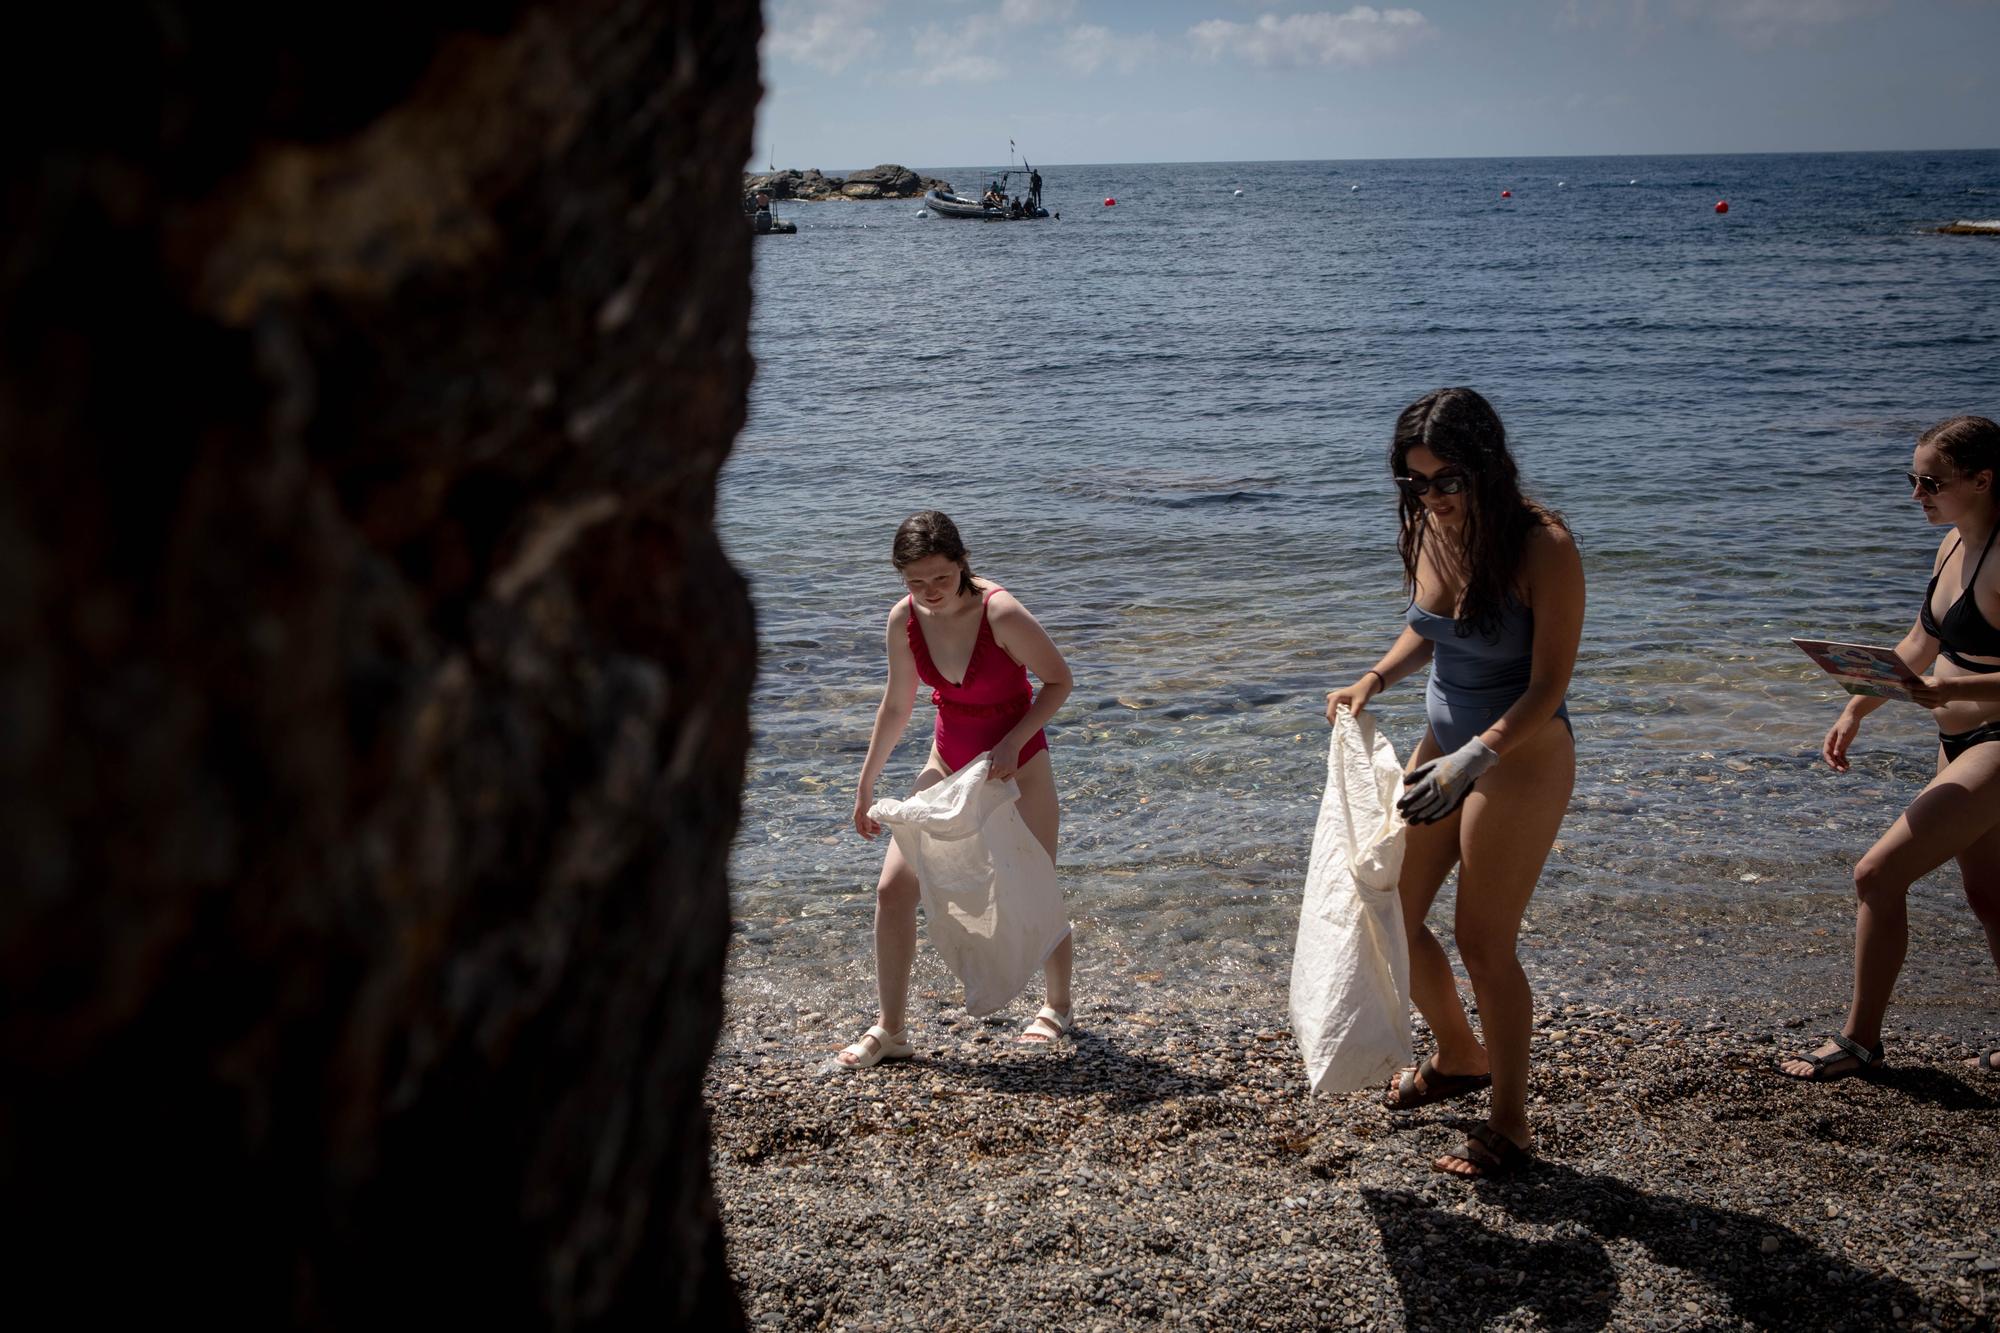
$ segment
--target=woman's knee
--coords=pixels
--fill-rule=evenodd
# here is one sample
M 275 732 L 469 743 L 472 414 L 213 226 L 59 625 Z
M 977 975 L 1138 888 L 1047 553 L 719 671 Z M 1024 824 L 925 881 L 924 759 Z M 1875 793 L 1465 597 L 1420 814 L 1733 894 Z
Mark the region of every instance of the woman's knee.
M 1852 878 L 1856 896 L 1861 902 L 1874 906 L 1887 906 L 1901 903 L 1908 892 L 1909 881 L 1893 871 L 1886 859 L 1870 854 L 1863 856 L 1854 869 Z
M 1470 979 L 1477 983 L 1483 980 L 1503 980 L 1520 971 L 1514 935 L 1506 932 L 1469 929 L 1462 924 L 1455 934 L 1455 941 L 1460 958 Z
M 913 869 L 905 866 L 895 869 L 885 867 L 877 886 L 877 903 L 879 911 L 885 913 L 914 913 L 920 896 L 919 880 Z

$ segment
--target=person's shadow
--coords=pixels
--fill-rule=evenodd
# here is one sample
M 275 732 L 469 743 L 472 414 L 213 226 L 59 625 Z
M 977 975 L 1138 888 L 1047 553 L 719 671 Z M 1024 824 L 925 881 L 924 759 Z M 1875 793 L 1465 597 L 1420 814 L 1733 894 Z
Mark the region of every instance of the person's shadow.
M 1126 1113 L 1171 1098 L 1193 1098 L 1217 1094 L 1228 1085 L 1219 1077 L 1191 1072 L 1178 1063 L 1125 1050 L 1115 1042 L 1081 1028 L 1056 1051 L 996 1044 L 994 1054 L 966 1058 L 953 1053 L 925 1058 L 917 1066 L 996 1091 L 1063 1097 L 1105 1096 L 1107 1110 Z
M 1695 1276 L 1727 1302 L 1734 1318 L 1758 1328 L 1874 1329 L 1914 1317 L 1923 1303 L 1918 1291 L 1902 1280 L 1864 1270 L 1772 1219 L 1637 1189 L 1622 1181 L 1544 1161 L 1511 1181 L 1475 1184 L 1483 1197 L 1521 1221 L 1588 1233 L 1589 1239 L 1530 1241 L 1504 1235 L 1477 1221 L 1438 1209 L 1405 1191 L 1362 1190 L 1380 1229 L 1410 1319 L 1472 1328 L 1523 1307 L 1535 1309 L 1549 1327 L 1600 1329 L 1611 1319 L 1618 1289 L 1604 1242 L 1621 1241 L 1644 1245 L 1655 1262 Z

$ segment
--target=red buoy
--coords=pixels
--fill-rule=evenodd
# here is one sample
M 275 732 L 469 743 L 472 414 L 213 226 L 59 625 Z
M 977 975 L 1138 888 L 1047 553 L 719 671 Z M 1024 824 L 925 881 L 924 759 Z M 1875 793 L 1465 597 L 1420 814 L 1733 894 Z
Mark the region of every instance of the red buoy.
M 1512 198 L 1512 193 L 1510 189 L 1503 189 L 1500 197 L 1505 198 Z
M 1111 207 L 1115 206 L 1116 202 L 1115 198 L 1111 197 L 1106 197 L 1104 201 L 1104 207 Z
M 1729 203 L 1725 200 L 1718 200 L 1714 207 L 1714 212 L 1718 214 L 1725 214 L 1729 212 Z

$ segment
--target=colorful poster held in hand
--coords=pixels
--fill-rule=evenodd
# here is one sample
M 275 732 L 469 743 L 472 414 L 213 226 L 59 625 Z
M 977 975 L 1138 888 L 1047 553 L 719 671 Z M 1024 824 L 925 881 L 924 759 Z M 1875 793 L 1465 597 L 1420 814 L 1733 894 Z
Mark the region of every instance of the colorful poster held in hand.
M 1910 701 L 1910 687 L 1919 684 L 1919 678 L 1890 648 L 1794 637 L 1792 641 L 1849 693 Z

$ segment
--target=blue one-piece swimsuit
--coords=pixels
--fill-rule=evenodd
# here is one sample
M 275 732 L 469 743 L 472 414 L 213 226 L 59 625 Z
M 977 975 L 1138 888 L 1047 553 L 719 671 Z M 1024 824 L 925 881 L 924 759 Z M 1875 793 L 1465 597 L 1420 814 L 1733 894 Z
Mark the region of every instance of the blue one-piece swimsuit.
M 1477 631 L 1460 637 L 1454 618 L 1429 612 L 1412 601 L 1406 613 L 1406 622 L 1435 646 L 1426 698 L 1426 710 L 1431 731 L 1446 754 L 1487 730 L 1525 693 L 1532 673 L 1533 611 L 1510 600 L 1493 635 L 1484 637 Z M 1565 700 L 1553 715 L 1570 726 Z

